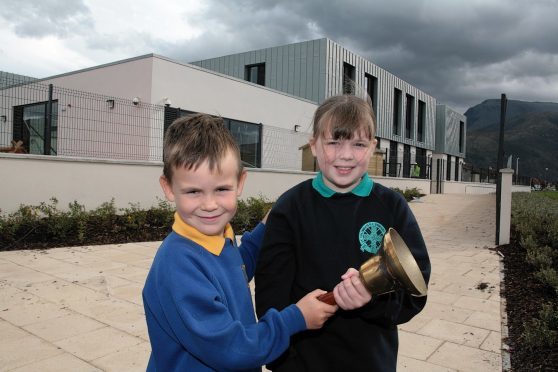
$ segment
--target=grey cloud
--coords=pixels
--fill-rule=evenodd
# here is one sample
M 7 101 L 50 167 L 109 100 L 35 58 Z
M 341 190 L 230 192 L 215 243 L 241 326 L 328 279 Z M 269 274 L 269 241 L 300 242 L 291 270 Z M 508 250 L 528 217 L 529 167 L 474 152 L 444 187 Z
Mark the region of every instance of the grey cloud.
M 558 94 L 558 37 L 558 23 L 554 20 L 558 12 L 558 0 L 486 0 L 482 1 L 412 0 L 342 0 L 326 2 L 322 0 L 205 0 L 203 10 L 195 17 L 188 16 L 184 21 L 204 31 L 196 38 L 181 42 L 172 42 L 155 38 L 147 34 L 135 35 L 108 35 L 99 30 L 95 31 L 89 10 L 82 0 L 73 1 L 55 0 L 3 0 L 0 19 L 8 23 L 18 34 L 30 37 L 49 35 L 67 36 L 78 33 L 85 37 L 85 45 L 94 50 L 125 50 L 132 56 L 152 52 L 185 62 L 324 37 L 330 38 L 433 96 L 461 111 L 488 98 L 497 98 L 509 88 L 510 99 L 555 101 Z M 531 88 L 545 85 L 545 89 Z
M 487 98 L 498 98 L 504 88 L 514 89 L 514 93 L 526 95 L 514 99 L 535 100 L 556 100 L 556 91 L 539 92 L 529 89 L 522 91 L 508 81 L 527 82 L 530 77 L 541 79 L 557 79 L 554 71 L 558 71 L 558 23 L 554 19 L 558 11 L 558 1 L 499 0 L 482 2 L 412 1 L 401 0 L 383 1 L 335 1 L 326 3 L 318 0 L 297 1 L 293 0 L 274 1 L 268 0 L 213 0 L 202 18 L 204 23 L 219 24 L 218 29 L 225 35 L 212 32 L 201 36 L 192 46 L 198 45 L 190 55 L 198 54 L 203 58 L 322 37 L 329 37 L 437 98 L 440 102 L 450 104 L 463 111 Z M 478 86 L 477 80 L 492 83 Z
M 0 16 L 5 22 L 11 26 L 16 34 L 21 37 L 28 37 L 39 38 L 53 35 L 63 38 L 78 34 L 82 34 L 87 30 L 93 28 L 93 22 L 89 10 L 82 0 L 71 1 L 57 0 L 35 0 L 31 1 L 11 0 L 4 0 L 0 12 Z

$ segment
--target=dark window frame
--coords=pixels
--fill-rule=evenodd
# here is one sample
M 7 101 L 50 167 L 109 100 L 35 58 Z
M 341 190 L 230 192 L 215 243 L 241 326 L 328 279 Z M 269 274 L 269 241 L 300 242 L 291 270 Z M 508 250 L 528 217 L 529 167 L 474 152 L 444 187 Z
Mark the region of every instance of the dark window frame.
M 447 160 L 446 171 L 446 179 L 447 181 L 451 181 L 451 155 L 447 155 L 446 162 Z
M 393 121 L 392 126 L 393 134 L 399 136 L 400 134 L 400 129 L 402 102 L 402 92 L 399 88 L 394 88 L 393 114 Z
M 355 66 L 352 65 L 346 62 L 343 62 L 343 82 L 342 80 L 343 86 L 343 94 L 351 94 L 351 95 L 355 94 L 355 77 L 356 71 Z
M 241 151 L 241 159 L 245 167 L 257 168 L 261 168 L 262 158 L 263 127 L 263 123 L 254 123 L 236 119 L 222 117 L 227 128 L 233 135 Z M 255 151 L 256 155 L 252 162 L 247 161 L 245 153 L 242 152 L 242 144 L 238 142 L 238 138 L 231 130 L 231 121 L 233 125 L 235 124 L 243 124 L 257 127 L 257 134 L 258 142 Z M 172 122 L 177 119 L 184 116 L 197 113 L 197 112 L 166 106 L 164 109 L 164 134 Z
M 245 66 L 245 80 L 259 85 L 265 86 L 265 61 L 260 63 L 252 64 Z
M 462 153 L 464 152 L 464 127 L 465 123 L 462 121 L 460 121 L 459 136 L 459 152 Z
M 391 177 L 398 177 L 399 170 L 398 157 L 398 143 L 394 141 L 390 141 L 390 145 L 388 157 L 388 162 L 389 166 L 388 175 Z
M 21 140 L 23 143 L 23 147 L 27 153 L 45 155 L 45 151 L 44 147 L 47 142 L 50 143 L 50 151 L 49 155 L 53 156 L 57 155 L 58 125 L 58 99 L 54 99 L 51 101 L 45 101 L 35 102 L 23 105 L 13 106 L 12 140 L 16 141 Z M 42 150 L 40 153 L 32 152 L 31 143 L 31 128 L 26 124 L 24 119 L 25 115 L 25 110 L 35 106 L 42 106 L 43 110 L 43 124 L 44 128 L 42 133 L 34 132 L 42 141 Z M 48 109 L 49 102 L 52 104 L 51 109 L 51 114 L 50 133 L 46 133 Z M 48 142 L 46 136 L 49 136 Z
M 415 100 L 414 96 L 411 95 L 407 93 L 405 97 L 406 103 L 405 129 L 405 138 L 410 139 L 412 139 L 413 135 L 414 112 L 414 104 Z
M 374 112 L 377 112 L 378 88 L 378 78 L 373 75 L 366 73 L 365 72 L 366 90 L 366 91 L 370 98 L 372 103 L 372 105 Z
M 418 100 L 417 126 L 417 141 L 420 142 L 424 142 L 424 126 L 426 118 L 426 104 L 424 101 Z

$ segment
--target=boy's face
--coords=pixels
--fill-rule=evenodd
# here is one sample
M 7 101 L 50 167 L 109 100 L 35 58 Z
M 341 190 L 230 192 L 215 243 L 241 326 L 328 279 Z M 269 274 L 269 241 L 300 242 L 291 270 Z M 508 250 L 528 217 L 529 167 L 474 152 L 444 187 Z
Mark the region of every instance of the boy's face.
M 171 184 L 163 175 L 160 182 L 166 197 L 170 201 L 175 203 L 177 211 L 183 220 L 189 225 L 206 235 L 222 235 L 226 225 L 233 217 L 236 211 L 237 199 L 241 194 L 246 176 L 245 170 L 238 178 L 238 160 L 230 150 L 220 163 L 221 173 L 216 169 L 210 170 L 208 161 L 204 161 L 197 169 L 175 168 Z
M 317 159 L 323 178 L 324 183 L 331 189 L 337 192 L 344 193 L 349 192 L 358 185 L 363 174 L 367 172 L 371 154 L 377 144 L 375 138 L 371 141 L 366 137 L 362 131 L 354 134 L 352 139 L 333 139 L 329 130 L 322 136 L 311 139 L 310 143 L 312 152 Z

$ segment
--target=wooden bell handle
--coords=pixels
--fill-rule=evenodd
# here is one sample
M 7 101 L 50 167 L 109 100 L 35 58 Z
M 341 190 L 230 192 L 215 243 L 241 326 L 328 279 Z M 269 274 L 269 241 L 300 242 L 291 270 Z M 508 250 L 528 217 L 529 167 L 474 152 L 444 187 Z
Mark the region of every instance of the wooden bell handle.
M 326 293 L 321 295 L 317 297 L 318 299 L 319 300 L 330 305 L 337 305 L 337 304 L 335 300 L 333 292 L 328 292 Z

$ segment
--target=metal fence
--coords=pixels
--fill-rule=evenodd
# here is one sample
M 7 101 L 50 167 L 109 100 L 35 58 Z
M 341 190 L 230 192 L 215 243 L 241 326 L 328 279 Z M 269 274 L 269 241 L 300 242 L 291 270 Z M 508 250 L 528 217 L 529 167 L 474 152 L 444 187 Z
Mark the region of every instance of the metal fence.
M 42 82 L 32 81 L 22 76 L 0 72 L 0 151 L 47 155 L 124 160 L 153 161 L 162 161 L 163 138 L 166 127 L 177 117 L 176 113 L 184 110 L 167 106 L 155 105 L 139 101 L 69 89 Z M 243 129 L 233 133 L 242 149 L 248 146 L 257 148 L 258 161 L 248 160 L 255 165 L 280 169 L 301 170 L 302 156 L 299 147 L 308 142 L 309 134 L 257 123 L 252 125 L 263 128 L 257 137 Z M 234 123 L 238 129 L 251 124 L 224 117 L 226 123 Z
M 2 74 L 0 78 L 0 116 L 0 147 L 15 147 L 17 143 L 24 153 L 36 154 L 134 160 L 161 160 L 164 123 L 164 107 L 127 99 L 79 91 L 37 82 L 20 81 L 12 75 Z

